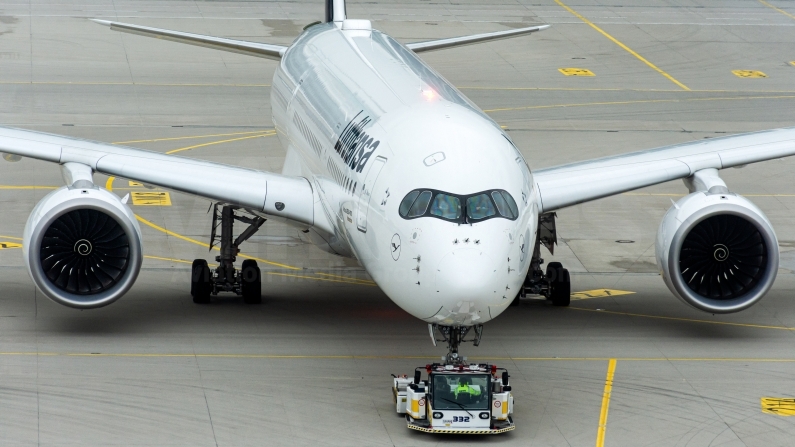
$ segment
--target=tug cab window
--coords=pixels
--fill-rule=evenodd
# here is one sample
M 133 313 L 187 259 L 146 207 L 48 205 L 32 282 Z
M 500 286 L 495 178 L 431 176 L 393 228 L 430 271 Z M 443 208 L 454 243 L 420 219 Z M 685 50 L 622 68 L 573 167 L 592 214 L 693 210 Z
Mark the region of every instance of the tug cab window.
M 518 219 L 518 208 L 514 198 L 505 190 L 491 190 L 469 195 L 458 195 L 440 191 L 418 189 L 408 193 L 401 202 L 399 208 L 399 214 L 406 219 L 412 219 L 422 217 L 433 217 L 457 223 L 474 223 L 493 218 L 504 218 L 512 220 Z

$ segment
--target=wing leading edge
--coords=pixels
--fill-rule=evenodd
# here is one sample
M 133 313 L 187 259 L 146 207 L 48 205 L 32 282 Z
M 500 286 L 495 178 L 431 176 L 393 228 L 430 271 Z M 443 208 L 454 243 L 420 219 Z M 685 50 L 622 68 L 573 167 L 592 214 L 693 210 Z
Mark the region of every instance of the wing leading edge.
M 111 30 L 118 31 L 177 42 L 258 57 L 276 60 L 280 60 L 288 48 L 284 46 L 216 37 L 183 32 L 110 21 L 95 19 L 90 19 L 96 23 L 110 27 Z
M 314 197 L 312 187 L 306 178 L 294 177 L 144 150 L 25 130 L 0 127 L 0 152 L 62 164 L 72 162 L 88 166 L 94 171 L 108 175 L 117 176 L 207 198 L 219 202 L 235 205 L 312 226 L 316 224 L 314 217 Z
M 549 212 L 574 205 L 673 180 L 686 178 L 703 169 L 722 169 L 795 155 L 795 127 L 756 132 L 682 144 L 570 164 L 534 171 L 534 180 L 538 188 L 542 212 Z
M 450 38 L 419 42 L 406 44 L 407 47 L 417 53 L 467 45 L 521 36 L 546 29 L 551 25 L 536 26 L 502 31 Z

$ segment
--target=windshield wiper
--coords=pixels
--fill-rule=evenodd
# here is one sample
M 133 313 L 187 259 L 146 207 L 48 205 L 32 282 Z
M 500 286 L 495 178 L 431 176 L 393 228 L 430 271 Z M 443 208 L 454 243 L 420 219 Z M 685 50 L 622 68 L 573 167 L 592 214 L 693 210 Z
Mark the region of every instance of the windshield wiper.
M 457 402 L 441 397 L 438 397 L 443 400 L 454 404 L 457 405 L 468 414 L 472 417 L 474 417 L 463 405 Z

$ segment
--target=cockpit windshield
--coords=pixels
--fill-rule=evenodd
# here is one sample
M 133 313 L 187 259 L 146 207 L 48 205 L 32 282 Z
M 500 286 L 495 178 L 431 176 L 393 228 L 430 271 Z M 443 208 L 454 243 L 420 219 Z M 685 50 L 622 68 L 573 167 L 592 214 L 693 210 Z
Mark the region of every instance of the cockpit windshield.
M 505 190 L 491 190 L 469 195 L 456 195 L 445 192 L 433 190 L 418 189 L 410 192 L 403 199 L 399 207 L 399 214 L 406 219 L 412 219 L 425 216 L 438 218 L 459 223 L 473 223 L 496 217 L 500 217 L 515 220 L 518 216 L 518 207 L 511 195 Z
M 440 374 L 433 377 L 432 392 L 433 390 L 433 410 L 439 410 L 485 410 L 489 409 L 489 375 L 484 375 Z

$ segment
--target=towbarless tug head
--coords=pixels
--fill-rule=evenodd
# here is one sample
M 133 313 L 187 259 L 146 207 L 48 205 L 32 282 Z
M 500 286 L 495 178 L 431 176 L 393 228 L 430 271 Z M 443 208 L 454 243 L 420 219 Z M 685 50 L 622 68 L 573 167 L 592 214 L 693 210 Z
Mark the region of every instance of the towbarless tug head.
M 498 434 L 513 430 L 515 426 L 512 416 L 514 403 L 507 370 L 489 364 L 455 365 L 434 363 L 415 369 L 414 377 L 409 379 L 406 375 L 394 377 L 392 391 L 397 413 L 406 414 L 407 428 L 428 433 L 455 434 Z M 427 374 L 427 380 L 421 380 L 423 368 Z

